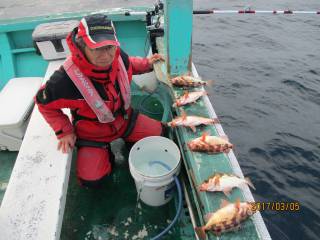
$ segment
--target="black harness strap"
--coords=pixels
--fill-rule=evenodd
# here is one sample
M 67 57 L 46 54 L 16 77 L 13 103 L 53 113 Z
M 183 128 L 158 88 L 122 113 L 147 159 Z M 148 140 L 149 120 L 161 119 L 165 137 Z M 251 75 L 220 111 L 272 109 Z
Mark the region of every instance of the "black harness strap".
M 122 136 L 124 138 L 129 136 L 133 130 L 134 127 L 136 123 L 137 118 L 139 114 L 139 111 L 134 109 L 132 109 L 132 113 L 130 117 L 128 125 L 126 130 Z
M 75 145 L 78 147 L 90 147 L 103 148 L 111 150 L 110 149 L 110 143 L 102 142 L 93 141 L 89 140 L 77 139 Z
M 71 110 L 71 113 L 73 117 L 73 122 L 72 122 L 74 126 L 79 120 L 83 120 L 99 122 L 98 118 L 90 118 L 83 116 L 79 115 L 76 111 L 77 110 Z M 114 112 L 113 115 L 115 118 L 120 114 L 124 115 L 124 117 L 126 113 L 124 109 L 120 108 Z

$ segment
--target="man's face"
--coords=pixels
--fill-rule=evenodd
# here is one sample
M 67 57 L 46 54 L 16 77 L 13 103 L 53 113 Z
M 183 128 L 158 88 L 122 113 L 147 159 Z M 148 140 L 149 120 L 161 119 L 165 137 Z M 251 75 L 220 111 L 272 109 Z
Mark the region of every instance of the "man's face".
M 106 45 L 108 46 L 100 47 L 102 48 L 91 49 L 86 46 L 84 51 L 86 56 L 89 61 L 89 62 L 98 67 L 106 67 L 110 65 L 113 61 L 115 56 L 116 50 L 116 46 L 110 45 Z

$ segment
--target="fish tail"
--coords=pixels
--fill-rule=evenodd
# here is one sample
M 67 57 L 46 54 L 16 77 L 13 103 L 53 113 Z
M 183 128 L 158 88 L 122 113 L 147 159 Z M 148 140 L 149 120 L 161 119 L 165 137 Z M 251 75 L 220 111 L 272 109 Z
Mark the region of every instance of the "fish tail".
M 171 122 L 161 122 L 161 124 L 165 127 L 171 127 L 173 123 Z
M 212 119 L 214 124 L 220 124 L 220 120 L 217 118 L 213 118 L 215 119 Z
M 213 86 L 213 85 L 215 81 L 213 80 L 207 80 L 205 85 L 209 87 Z
M 245 179 L 247 183 L 252 189 L 256 190 L 256 189 L 253 184 L 251 180 L 249 179 L 251 178 L 246 177 Z
M 206 239 L 205 227 L 203 226 L 201 227 L 195 227 L 195 231 L 198 237 L 203 240 L 204 239 Z
M 191 151 L 195 148 L 194 147 L 192 143 L 193 142 L 188 142 L 187 145 L 187 146 Z

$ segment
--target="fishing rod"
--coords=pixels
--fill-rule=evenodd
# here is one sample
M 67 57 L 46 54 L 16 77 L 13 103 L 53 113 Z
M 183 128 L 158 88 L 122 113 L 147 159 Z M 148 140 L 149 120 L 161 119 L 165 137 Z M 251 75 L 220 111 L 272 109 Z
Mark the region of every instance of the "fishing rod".
M 250 8 L 246 8 L 248 9 L 236 10 L 217 10 L 213 9 L 203 10 L 193 10 L 193 14 L 197 15 L 198 14 L 316 14 L 320 15 L 320 10 L 318 11 L 303 11 L 283 10 L 254 10 Z

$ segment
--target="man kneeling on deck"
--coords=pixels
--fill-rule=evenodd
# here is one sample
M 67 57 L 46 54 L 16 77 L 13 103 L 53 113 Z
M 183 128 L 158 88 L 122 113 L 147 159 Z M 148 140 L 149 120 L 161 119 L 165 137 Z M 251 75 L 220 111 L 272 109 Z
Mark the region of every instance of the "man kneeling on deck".
M 128 143 L 133 143 L 145 137 L 158 135 L 162 134 L 162 126 L 160 122 L 138 113 L 130 107 L 130 84 L 133 74 L 139 74 L 152 71 L 153 62 L 162 59 L 161 55 L 155 54 L 148 58 L 129 57 L 121 48 L 116 36 L 113 24 L 105 15 L 97 14 L 85 17 L 80 21 L 79 26 L 69 33 L 67 40 L 71 55 L 59 69 L 53 73 L 46 85 L 41 88 L 36 96 L 36 102 L 42 115 L 54 131 L 58 139 L 58 150 L 66 153 L 76 145 L 78 149 L 77 158 L 77 175 L 80 183 L 85 186 L 99 186 L 102 182 L 111 172 L 114 159 L 109 143 L 114 140 L 121 137 Z M 69 119 L 61 110 L 63 108 L 70 108 L 72 116 L 72 124 Z

